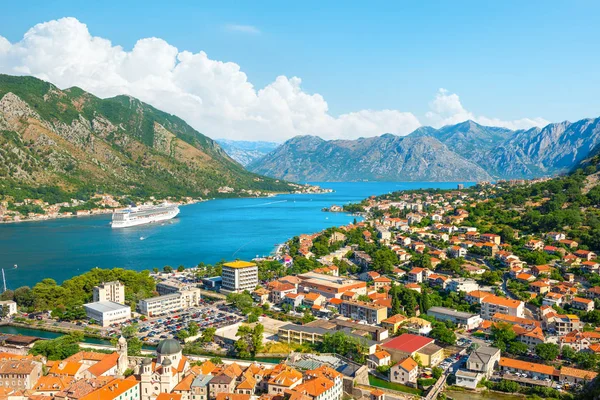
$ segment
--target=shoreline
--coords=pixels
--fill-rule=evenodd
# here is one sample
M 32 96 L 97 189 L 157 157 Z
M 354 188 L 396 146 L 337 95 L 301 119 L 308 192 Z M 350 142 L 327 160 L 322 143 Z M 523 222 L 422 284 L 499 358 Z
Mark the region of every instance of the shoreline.
M 84 218 L 97 216 L 101 216 L 114 213 L 114 211 L 126 208 L 124 207 L 114 207 L 116 208 L 99 209 L 102 211 L 93 213 L 81 215 L 72 214 L 70 215 L 62 215 L 62 214 L 51 216 L 44 215 L 44 217 L 32 218 L 27 218 L 16 220 L 10 220 L 8 221 L 0 220 L 0 224 L 15 224 L 27 222 L 44 222 L 62 219 L 78 218 L 80 217 Z M 300 195 L 311 194 L 323 194 L 333 192 L 333 189 L 325 189 L 319 188 L 322 190 L 315 192 L 275 192 L 266 194 L 262 196 L 258 196 L 216 197 L 205 199 L 195 199 L 189 202 L 183 203 L 174 203 L 181 207 L 209 201 L 233 199 L 244 199 L 251 198 L 264 199 L 271 198 L 283 195 L 300 194 Z

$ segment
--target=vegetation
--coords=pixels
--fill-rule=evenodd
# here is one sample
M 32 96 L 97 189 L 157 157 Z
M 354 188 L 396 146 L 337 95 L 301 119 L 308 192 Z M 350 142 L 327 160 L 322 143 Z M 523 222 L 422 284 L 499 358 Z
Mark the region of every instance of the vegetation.
M 62 336 L 54 339 L 48 340 L 37 341 L 29 352 L 31 355 L 40 355 L 45 357 L 49 360 L 63 360 L 80 351 L 79 341 L 80 343 L 83 339 L 83 334 L 79 332 L 75 332 L 68 335 Z
M 326 333 L 323 337 L 322 343 L 318 344 L 317 347 L 320 352 L 327 353 L 337 353 L 360 364 L 366 363 L 366 345 L 362 339 L 346 335 L 343 331 L 338 331 L 334 333 Z
M 252 358 L 256 356 L 256 354 L 260 352 L 263 346 L 262 342 L 263 338 L 264 326 L 258 323 L 254 328 L 251 328 L 247 325 L 241 325 L 238 329 L 236 336 L 239 337 L 234 346 L 237 355 L 242 358 Z

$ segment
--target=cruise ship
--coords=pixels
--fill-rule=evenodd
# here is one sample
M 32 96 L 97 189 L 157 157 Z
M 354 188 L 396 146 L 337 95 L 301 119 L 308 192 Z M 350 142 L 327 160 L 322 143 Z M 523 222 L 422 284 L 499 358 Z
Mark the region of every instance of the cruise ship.
M 134 207 L 130 207 L 114 212 L 112 216 L 111 228 L 120 228 L 129 227 L 157 222 L 171 219 L 178 215 L 180 211 L 177 204 L 163 203 L 164 204 L 157 205 Z

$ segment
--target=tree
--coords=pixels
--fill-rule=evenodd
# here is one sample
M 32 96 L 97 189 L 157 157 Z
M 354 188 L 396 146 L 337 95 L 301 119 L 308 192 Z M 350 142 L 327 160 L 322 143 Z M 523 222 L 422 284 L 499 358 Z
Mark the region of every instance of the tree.
M 305 324 L 306 324 L 315 320 L 315 317 L 312 315 L 308 309 L 305 309 L 304 312 L 302 319 L 302 323 Z
M 136 335 L 138 331 L 138 324 L 134 323 L 123 328 L 121 331 L 122 336 L 126 339 L 130 339 L 136 336 Z
M 567 345 L 564 345 L 561 350 L 561 354 L 563 358 L 569 360 L 573 360 L 576 354 L 576 353 L 571 346 Z
M 551 343 L 541 343 L 535 346 L 535 351 L 536 355 L 538 355 L 542 360 L 547 361 L 555 360 L 558 356 L 560 351 L 558 345 Z
M 516 339 L 516 334 L 511 324 L 504 322 L 500 322 L 493 324 L 491 328 L 492 338 L 494 342 L 494 346 L 497 347 L 503 351 L 506 351 L 508 344 Z
M 173 272 L 173 268 L 170 266 L 167 265 L 163 267 L 163 271 L 166 273 L 171 273 Z
M 264 328 L 262 324 L 258 324 L 253 328 L 251 328 L 247 325 L 241 325 L 238 329 L 236 336 L 239 337 L 234 346 L 235 349 L 239 357 L 244 358 L 253 358 L 256 354 L 262 350 L 263 344 L 263 336 Z
M 230 293 L 227 297 L 227 302 L 232 303 L 232 305 L 241 311 L 242 313 L 247 314 L 251 311 L 253 304 L 253 300 L 250 294 L 246 292 L 241 293 Z
M 45 357 L 49 360 L 62 360 L 80 351 L 79 341 L 80 343 L 83 339 L 83 334 L 80 332 L 73 332 L 68 335 L 63 336 L 50 340 L 37 341 L 29 352 L 31 355 L 41 355 Z
M 177 338 L 183 341 L 189 337 L 190 335 L 189 331 L 183 329 L 177 332 Z
M 287 314 L 291 311 L 292 311 L 293 307 L 291 304 L 290 304 L 286 303 L 282 305 L 282 309 L 286 315 Z
M 127 352 L 129 356 L 140 356 L 143 354 L 141 353 L 143 344 L 141 340 L 136 336 L 133 337 L 127 340 Z
M 455 333 L 444 325 L 440 324 L 433 329 L 430 334 L 431 337 L 443 343 L 450 345 L 454 345 L 457 339 Z
M 199 326 L 198 325 L 195 321 L 191 321 L 188 325 L 188 331 L 191 337 L 198 335 L 199 330 Z
M 216 330 L 216 328 L 212 327 L 210 327 L 205 329 L 202 333 L 201 338 L 201 342 L 205 343 L 209 343 L 213 342 Z
M 318 347 L 321 352 L 328 353 L 336 353 L 351 359 L 360 364 L 364 363 L 366 359 L 364 354 L 366 351 L 366 347 L 365 342 L 357 338 L 348 336 L 343 331 L 338 331 L 334 333 L 325 333 L 322 342 Z
M 527 354 L 528 350 L 528 346 L 525 343 L 517 341 L 512 341 L 508 346 L 508 352 L 509 352 L 515 355 L 523 355 Z
M 182 265 L 179 265 L 177 269 L 178 272 L 183 272 L 185 269 L 186 268 Z
M 14 300 L 18 306 L 29 310 L 33 308 L 34 304 L 34 298 L 33 291 L 27 286 L 23 286 L 15 290 L 14 295 Z

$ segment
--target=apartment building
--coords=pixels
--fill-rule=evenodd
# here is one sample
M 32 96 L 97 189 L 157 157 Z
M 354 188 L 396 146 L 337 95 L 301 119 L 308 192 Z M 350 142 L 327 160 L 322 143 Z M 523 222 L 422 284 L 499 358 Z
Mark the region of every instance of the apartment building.
M 108 301 L 116 303 L 125 304 L 125 286 L 119 281 L 113 281 L 111 282 L 105 282 L 93 288 L 93 302 Z
M 450 321 L 459 326 L 471 330 L 476 328 L 482 323 L 482 319 L 479 314 L 474 314 L 466 312 L 462 312 L 448 308 L 442 307 L 432 307 L 427 311 L 427 315 L 434 317 L 437 321 Z
M 161 296 L 166 295 L 179 293 L 181 296 L 182 308 L 186 308 L 195 306 L 199 305 L 201 298 L 201 290 L 193 285 L 188 284 L 184 283 L 174 280 L 166 280 L 158 283 L 156 287 L 157 291 Z
M 15 390 L 27 390 L 32 388 L 42 375 L 42 364 L 36 361 L 23 359 L 21 360 L 12 360 L 6 359 L 0 361 L 0 388 L 9 388 Z
M 371 303 L 353 300 L 343 300 L 340 305 L 340 315 L 357 320 L 363 320 L 371 324 L 380 324 L 382 320 L 387 319 L 387 307 Z
M 221 292 L 227 293 L 238 292 L 242 292 L 246 290 L 251 291 L 255 289 L 258 284 L 258 268 L 256 264 L 250 262 L 240 261 L 233 261 L 235 262 L 224 263 L 222 269 L 222 281 Z
M 138 306 L 140 313 L 151 317 L 165 314 L 173 311 L 177 311 L 183 309 L 182 294 L 180 293 L 176 293 L 140 300 Z
M 499 313 L 517 317 L 524 318 L 524 304 L 522 301 L 505 298 L 494 295 L 484 297 L 481 301 L 481 317 L 487 320 L 491 320 L 495 313 Z

